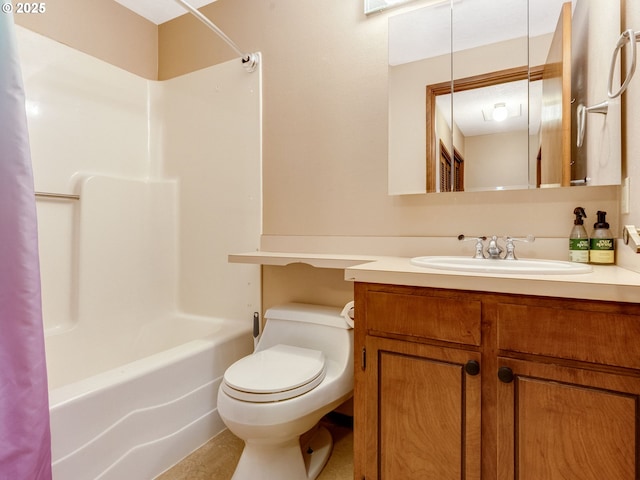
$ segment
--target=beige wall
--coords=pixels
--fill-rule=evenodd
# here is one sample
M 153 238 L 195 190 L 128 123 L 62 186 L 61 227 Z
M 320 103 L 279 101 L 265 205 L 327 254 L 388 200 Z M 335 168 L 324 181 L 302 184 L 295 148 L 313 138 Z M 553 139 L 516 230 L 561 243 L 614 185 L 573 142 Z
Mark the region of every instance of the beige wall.
M 159 68 L 158 79 L 165 80 L 182 74 L 236 58 L 237 54 L 213 32 L 189 13 L 159 26 L 158 55 Z M 233 1 L 216 1 L 200 10 L 242 49 L 248 52 L 260 50 L 264 26 L 258 13 L 264 9 L 271 2 L 244 0 L 240 2 Z
M 496 232 L 523 235 L 530 233 L 539 236 L 565 237 L 572 226 L 572 209 L 579 204 L 591 212 L 601 209 L 609 210 L 612 224 L 617 228 L 618 188 L 570 189 L 554 191 L 484 192 L 473 194 L 422 195 L 394 197 L 387 196 L 387 13 L 365 17 L 360 1 L 329 0 L 318 2 L 295 0 L 273 0 L 265 3 L 248 0 L 221 0 L 203 9 L 242 49 L 262 51 L 264 61 L 264 235 L 425 236 L 454 236 L 461 232 Z M 194 19 L 186 17 L 179 20 L 184 25 L 170 34 L 188 50 L 203 48 L 202 57 L 213 58 L 212 46 L 200 47 L 202 28 Z M 180 56 L 170 59 L 163 46 L 166 39 L 163 25 L 160 44 L 160 70 L 174 75 L 204 66 L 202 59 Z
M 38 33 L 148 79 L 156 79 L 158 67 L 158 30 L 157 26 L 112 0 L 53 0 L 46 3 L 46 12 L 41 14 L 15 14 L 15 23 Z
M 524 162 L 513 161 L 522 157 L 522 152 L 527 152 L 529 139 L 528 131 L 512 131 L 496 134 L 471 136 L 465 138 L 465 191 L 484 190 L 498 187 L 515 188 L 527 188 L 529 180 L 529 166 Z M 496 152 L 501 152 L 497 156 Z
M 590 212 L 606 209 L 617 236 L 623 223 L 640 223 L 640 138 L 632 134 L 640 129 L 640 80 L 636 78 L 623 99 L 625 125 L 623 147 L 626 174 L 631 177 L 631 213 L 619 215 L 619 187 L 600 187 L 508 192 L 483 192 L 462 194 L 387 196 L 387 23 L 389 12 L 365 17 L 361 1 L 327 0 L 315 3 L 310 0 L 220 0 L 201 9 L 245 51 L 262 51 L 264 83 L 263 140 L 264 235 L 360 236 L 365 237 L 443 236 L 452 237 L 461 232 L 508 233 L 514 235 L 533 234 L 540 237 L 565 238 L 571 226 L 573 208 L 580 204 Z M 193 17 L 185 16 L 160 26 L 158 48 L 159 79 L 169 78 L 233 58 L 235 54 Z M 640 4 L 626 1 L 624 26 L 640 25 Z M 93 32 L 77 32 L 74 41 L 82 49 L 95 41 Z M 61 18 L 55 32 L 45 34 L 61 38 L 69 19 Z M 78 10 L 73 18 L 95 18 L 95 14 Z M 65 0 L 76 5 L 84 2 Z

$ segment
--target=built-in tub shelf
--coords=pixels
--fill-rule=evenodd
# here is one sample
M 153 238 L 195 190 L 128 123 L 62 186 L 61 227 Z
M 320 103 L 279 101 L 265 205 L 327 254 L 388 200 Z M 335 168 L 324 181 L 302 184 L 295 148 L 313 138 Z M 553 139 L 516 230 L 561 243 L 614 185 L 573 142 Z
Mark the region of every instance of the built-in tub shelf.
M 257 251 L 247 253 L 229 254 L 228 261 L 232 263 L 258 264 L 263 265 L 284 266 L 295 263 L 304 263 L 319 268 L 345 269 L 357 265 L 377 260 L 379 257 L 373 256 L 334 254 L 304 253 L 278 252 Z

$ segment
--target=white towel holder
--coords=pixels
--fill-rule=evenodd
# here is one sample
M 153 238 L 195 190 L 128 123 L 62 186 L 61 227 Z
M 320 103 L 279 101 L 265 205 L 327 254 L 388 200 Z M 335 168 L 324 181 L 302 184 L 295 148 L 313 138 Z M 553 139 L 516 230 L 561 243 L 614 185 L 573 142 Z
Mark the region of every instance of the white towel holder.
M 612 55 L 608 79 L 608 95 L 609 99 L 614 99 L 621 95 L 627 88 L 635 72 L 637 61 L 637 43 L 640 42 L 640 32 L 636 32 L 631 29 L 626 29 L 619 37 Z M 576 113 L 577 117 L 577 147 L 582 147 L 586 128 L 587 113 L 592 113 L 607 114 L 609 104 L 608 100 L 603 102 L 587 107 L 582 104 L 578 105 Z M 613 83 L 615 75 L 618 54 L 627 43 L 630 45 L 630 61 L 623 83 L 615 93 L 613 90 Z
M 636 44 L 640 41 L 640 32 L 636 32 L 631 29 L 627 29 L 620 35 L 613 53 L 610 67 L 608 83 L 608 95 L 611 100 L 621 95 L 627 88 L 635 72 L 637 60 L 637 48 Z M 618 91 L 613 92 L 613 81 L 618 54 L 628 42 L 630 45 L 631 52 L 630 54 L 631 60 L 623 82 Z
M 585 107 L 583 104 L 579 104 L 576 111 L 577 117 L 577 147 L 581 147 L 583 143 L 586 127 L 586 119 L 587 113 L 591 113 L 608 114 L 608 101 L 605 101 L 598 104 L 589 107 Z

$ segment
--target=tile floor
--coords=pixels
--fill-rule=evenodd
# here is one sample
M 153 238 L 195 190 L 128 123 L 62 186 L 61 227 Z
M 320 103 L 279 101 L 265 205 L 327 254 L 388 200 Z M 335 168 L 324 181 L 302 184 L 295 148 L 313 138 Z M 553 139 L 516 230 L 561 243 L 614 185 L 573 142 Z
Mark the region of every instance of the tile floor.
M 158 480 L 230 480 L 243 447 L 243 442 L 227 430 L 225 430 L 173 467 L 155 479 Z M 336 415 L 330 414 L 321 421 L 331 431 L 334 441 L 334 446 L 330 459 L 317 480 L 353 480 L 353 433 L 351 419 L 342 415 Z

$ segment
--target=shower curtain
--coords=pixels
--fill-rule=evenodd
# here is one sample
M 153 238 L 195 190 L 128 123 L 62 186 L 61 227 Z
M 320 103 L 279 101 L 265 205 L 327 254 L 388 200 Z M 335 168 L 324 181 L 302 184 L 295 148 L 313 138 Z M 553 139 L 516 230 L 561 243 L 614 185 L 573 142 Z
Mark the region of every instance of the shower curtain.
M 42 317 L 35 200 L 26 118 L 24 92 L 16 48 L 14 21 L 10 11 L 11 2 L 4 2 L 0 18 L 0 480 L 51 480 L 51 451 L 48 398 Z

